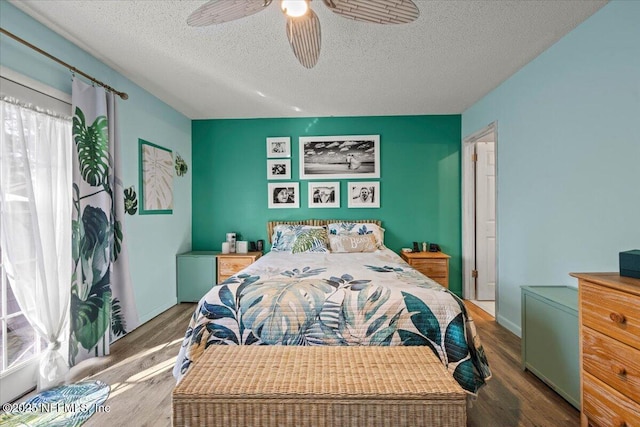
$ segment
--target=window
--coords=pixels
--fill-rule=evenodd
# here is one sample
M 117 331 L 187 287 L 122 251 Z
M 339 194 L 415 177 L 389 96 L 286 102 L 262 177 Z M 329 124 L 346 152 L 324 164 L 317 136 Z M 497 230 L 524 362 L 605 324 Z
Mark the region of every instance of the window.
M 7 266 L 3 263 L 2 250 L 0 246 L 0 392 L 1 404 L 12 400 L 34 388 L 35 382 L 38 356 L 45 346 L 44 342 L 30 325 L 22 311 L 10 286 L 7 275 Z M 69 116 L 71 112 L 70 97 L 40 83 L 26 78 L 5 68 L 1 68 L 1 94 L 58 114 Z M 2 114 L 3 121 L 0 125 L 1 144 L 7 144 L 8 139 L 14 136 L 17 131 L 15 124 L 15 114 Z M 2 216 L 7 214 L 7 207 L 0 202 L 0 239 L 7 230 L 2 229 Z M 20 193 L 20 189 L 16 188 L 16 197 L 11 198 L 12 203 L 21 202 L 15 198 L 27 199 Z M 2 145 L 0 149 L 4 148 L 10 154 L 16 153 L 7 145 Z M 38 129 L 32 129 L 30 125 L 28 132 L 35 134 Z M 25 128 L 27 124 L 21 122 Z M 69 121 L 69 135 L 71 126 Z M 69 137 L 69 144 L 73 143 Z
M 36 334 L 21 311 L 9 284 L 7 279 L 5 270 L 0 258 L 0 347 L 2 355 L 1 372 L 3 373 L 23 362 L 27 361 L 40 353 L 41 347 L 41 340 L 37 339 Z M 0 224 L 0 235 L 1 233 L 1 222 Z

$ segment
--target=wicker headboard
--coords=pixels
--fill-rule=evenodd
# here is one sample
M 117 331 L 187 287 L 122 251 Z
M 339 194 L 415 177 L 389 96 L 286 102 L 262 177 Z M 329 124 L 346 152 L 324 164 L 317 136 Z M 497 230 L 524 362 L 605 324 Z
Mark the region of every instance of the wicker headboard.
M 371 223 L 376 225 L 381 226 L 381 221 L 379 220 L 368 219 L 356 220 L 348 220 L 326 219 L 306 219 L 308 220 L 284 221 L 269 221 L 267 224 L 267 228 L 269 243 L 272 243 L 271 239 L 273 234 L 274 228 L 277 225 L 299 225 L 322 226 L 327 225 L 331 223 L 339 222 L 356 223 Z

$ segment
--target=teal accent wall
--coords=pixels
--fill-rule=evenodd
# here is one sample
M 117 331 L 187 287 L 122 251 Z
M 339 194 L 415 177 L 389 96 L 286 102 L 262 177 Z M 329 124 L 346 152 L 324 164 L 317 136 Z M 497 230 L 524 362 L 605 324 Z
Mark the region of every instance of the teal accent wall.
M 499 322 L 519 335 L 521 326 L 520 285 L 578 285 L 569 272 L 619 271 L 619 252 L 640 247 L 640 1 L 612 1 L 464 113 L 462 117 L 463 135 L 468 135 L 497 120 L 497 240 L 498 252 Z
M 138 139 L 142 138 L 177 152 L 191 165 L 191 120 L 178 112 L 75 45 L 45 27 L 6 1 L 0 1 L 0 26 L 55 56 L 117 89 L 128 93 L 129 97 L 127 101 L 118 100 L 119 133 L 123 165 L 123 181 L 125 188 L 134 185 L 139 193 L 138 176 Z M 125 225 L 128 238 L 131 272 L 138 311 L 142 322 L 149 320 L 176 303 L 176 289 L 175 254 L 191 250 L 191 171 L 182 178 L 174 177 L 174 207 L 172 215 L 126 215 Z M 71 75 L 69 71 L 51 60 L 5 36 L 0 36 L 0 64 L 61 91 L 71 94 Z
M 461 289 L 461 243 L 460 164 L 461 124 L 459 115 L 443 116 L 343 117 L 216 120 L 193 121 L 193 250 L 219 250 L 227 232 L 238 232 L 245 240 L 267 239 L 266 224 L 269 220 L 319 218 L 358 219 L 379 219 L 383 221 L 386 245 L 395 252 L 415 241 L 439 242 L 443 251 L 451 255 L 450 289 L 459 294 Z M 341 180 L 341 207 L 333 209 L 308 209 L 307 181 L 299 181 L 299 136 L 360 135 L 380 135 L 381 171 L 381 205 L 379 209 L 347 208 L 347 180 Z M 267 183 L 277 181 L 267 181 L 266 156 L 266 137 L 291 136 L 292 160 L 292 181 L 300 183 L 300 209 L 267 209 Z

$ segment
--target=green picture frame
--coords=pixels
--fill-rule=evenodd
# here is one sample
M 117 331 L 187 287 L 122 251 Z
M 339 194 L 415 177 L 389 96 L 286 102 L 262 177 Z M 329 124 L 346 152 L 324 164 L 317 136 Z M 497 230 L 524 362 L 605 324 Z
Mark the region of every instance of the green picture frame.
M 172 150 L 163 147 L 139 138 L 139 215 L 160 214 L 173 214 L 173 183 L 174 163 Z

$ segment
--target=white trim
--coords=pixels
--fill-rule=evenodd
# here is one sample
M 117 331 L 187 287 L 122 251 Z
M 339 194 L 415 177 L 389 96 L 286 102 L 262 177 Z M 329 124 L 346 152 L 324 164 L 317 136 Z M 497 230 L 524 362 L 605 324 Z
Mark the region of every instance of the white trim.
M 36 379 L 39 366 L 40 354 L 28 360 L 13 367 L 2 373 L 0 377 L 1 381 L 0 390 L 0 404 L 2 404 L 13 401 L 36 387 Z
M 463 298 L 470 300 L 475 299 L 475 288 L 473 285 L 472 271 L 475 267 L 475 213 L 474 166 L 472 160 L 472 156 L 475 152 L 475 141 L 469 142 L 464 140 L 462 149 L 463 161 L 462 194 L 462 248 Z
M 495 144 L 496 188 L 495 203 L 498 204 L 498 176 L 499 172 L 498 157 L 498 135 L 497 122 L 493 122 L 485 127 L 463 138 L 461 150 L 463 155 L 462 162 L 462 242 L 463 299 L 475 299 L 475 288 L 473 284 L 472 271 L 475 267 L 475 201 L 474 166 L 471 156 L 475 151 L 475 144 L 491 133 Z M 498 247 L 499 243 L 498 234 L 498 210 L 496 209 L 496 294 L 495 301 L 496 319 L 499 319 L 499 266 Z
M 31 89 L 45 95 L 67 104 L 71 105 L 71 95 L 56 89 L 41 82 L 30 78 L 24 75 L 4 66 L 0 66 L 0 76 L 8 80 Z
M 504 327 L 515 335 L 520 338 L 522 337 L 522 328 L 517 325 L 509 320 L 505 317 L 497 314 L 496 319 L 497 323 Z M 496 299 L 496 303 L 497 305 L 497 301 Z

